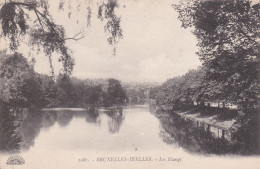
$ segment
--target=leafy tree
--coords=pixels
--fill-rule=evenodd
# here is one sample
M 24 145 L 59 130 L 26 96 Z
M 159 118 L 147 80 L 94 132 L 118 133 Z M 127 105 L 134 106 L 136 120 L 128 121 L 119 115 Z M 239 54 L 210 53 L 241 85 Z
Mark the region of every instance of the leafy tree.
M 1 91 L 0 100 L 1 100 L 9 104 L 10 106 L 15 107 L 26 107 L 39 104 L 38 103 L 38 98 L 40 94 L 39 86 L 35 77 L 35 73 L 32 66 L 29 65 L 26 58 L 24 58 L 21 54 L 17 53 L 11 54 L 10 55 L 5 53 L 6 52 L 1 52 L 0 59 L 0 93 Z
M 223 93 L 229 93 L 228 100 L 239 104 L 245 111 L 250 112 L 251 110 L 256 108 L 257 100 L 255 92 L 259 90 L 258 82 L 259 68 L 259 50 L 260 36 L 259 28 L 260 24 L 259 15 L 260 3 L 255 4 L 249 0 L 219 1 L 201 1 L 194 0 L 190 1 L 183 1 L 173 7 L 179 12 L 179 18 L 182 22 L 183 28 L 194 27 L 193 33 L 197 37 L 200 50 L 198 54 L 202 62 L 206 69 L 206 78 L 210 83 L 221 84 Z
M 108 79 L 108 86 L 105 97 L 105 106 L 107 106 L 120 105 L 124 104 L 127 98 L 126 94 L 120 82 L 120 81 L 110 78 L 112 79 Z
M 70 78 L 70 79 L 73 86 L 73 90 L 74 96 L 70 99 L 74 99 L 72 101 L 74 104 L 74 106 L 84 106 L 86 103 L 86 87 L 83 81 L 78 79 L 74 77 Z
M 228 93 L 224 93 L 222 89 L 223 88 L 221 84 L 214 83 L 210 81 L 205 80 L 206 77 L 204 67 L 201 67 L 195 70 L 191 70 L 183 76 L 177 77 L 170 79 L 157 89 L 156 93 L 154 93 L 156 101 L 158 105 L 163 105 L 165 110 L 170 110 L 175 109 L 186 108 L 193 105 L 194 101 L 198 102 L 201 106 L 205 106 L 203 102 L 215 102 L 226 101 Z
M 87 103 L 91 104 L 89 105 L 94 105 L 94 106 L 99 104 L 101 100 L 101 96 L 102 90 L 101 85 L 96 85 L 98 86 L 88 86 L 86 87 L 87 93 L 86 91 L 87 95 L 86 93 L 87 97 Z
M 57 84 L 57 99 L 59 103 L 58 104 L 62 106 L 73 106 L 74 104 L 74 100 L 75 94 L 74 87 L 72 83 L 70 78 L 66 75 L 61 75 L 61 73 L 57 79 L 56 86 Z
M 39 98 L 38 99 L 40 102 L 40 106 L 43 107 L 52 107 L 57 105 L 58 104 L 57 101 L 56 96 L 57 98 L 57 87 L 53 78 L 47 75 L 39 74 L 37 74 L 37 79 L 40 86 L 41 94 Z
M 25 42 L 23 40 L 30 39 L 26 42 L 33 50 L 35 46 L 38 51 L 42 49 L 45 54 L 49 57 L 50 66 L 53 74 L 52 57 L 53 53 L 55 52 L 60 54 L 59 60 L 63 65 L 63 73 L 69 75 L 70 75 L 73 69 L 74 61 L 73 56 L 72 58 L 71 53 L 66 44 L 66 40 L 79 40 L 84 38 L 83 32 L 76 33 L 75 37 L 67 37 L 63 26 L 55 23 L 49 11 L 50 5 L 51 4 L 49 0 L 27 0 L 23 1 L 15 0 L 6 0 L 5 2 L 0 4 L 0 13 L 1 35 L 9 39 L 10 44 L 10 48 L 13 52 L 17 50 L 21 42 Z M 108 39 L 109 44 L 115 46 L 119 39 L 122 38 L 122 31 L 120 27 L 120 17 L 116 16 L 115 9 L 119 7 L 117 0 L 108 0 L 98 3 L 98 18 L 107 22 L 105 26 L 105 31 L 111 35 Z M 85 12 L 87 17 L 87 22 L 90 26 L 90 20 L 92 17 L 92 7 L 90 2 L 77 2 L 77 11 Z M 68 0 L 68 3 L 64 0 L 59 0 L 59 11 L 64 10 L 64 5 L 67 4 L 69 9 L 68 16 L 69 18 L 71 15 L 71 11 L 72 1 Z

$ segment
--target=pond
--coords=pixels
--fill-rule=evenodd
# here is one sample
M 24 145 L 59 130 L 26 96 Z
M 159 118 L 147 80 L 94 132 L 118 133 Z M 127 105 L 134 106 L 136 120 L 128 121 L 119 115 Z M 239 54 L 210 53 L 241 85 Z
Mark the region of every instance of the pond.
M 181 162 L 185 159 L 189 159 L 198 160 L 202 157 L 208 157 L 197 153 L 204 152 L 201 144 L 196 144 L 195 136 L 191 134 L 193 131 L 187 131 L 180 127 L 178 122 L 174 121 L 172 117 L 160 117 L 154 113 L 152 108 L 147 105 L 140 105 L 138 106 L 128 106 L 121 109 L 112 109 L 108 110 L 100 108 L 93 108 L 88 110 L 80 109 L 47 109 L 32 112 L 26 111 L 17 114 L 14 118 L 2 115 L 1 119 L 4 119 L 2 126 L 7 126 L 9 130 L 17 131 L 19 134 L 15 135 L 13 131 L 4 132 L 2 127 L 1 134 L 1 143 L 0 141 L 1 150 L 6 150 L 1 152 L 0 164 L 5 162 L 9 156 L 18 154 L 25 159 L 25 163 L 22 167 L 26 168 L 33 166 L 36 168 L 45 168 L 46 164 L 50 168 L 54 168 L 62 164 L 63 168 L 71 168 L 76 166 L 80 169 L 89 164 L 96 165 L 102 165 L 102 162 L 106 164 L 112 159 L 114 165 L 124 161 L 131 165 L 135 165 L 134 161 L 138 161 L 144 165 L 149 163 L 154 163 L 154 165 L 162 165 L 156 162 L 160 161 L 163 165 L 170 164 L 176 167 L 184 164 L 189 165 Z
M 45 150 L 56 150 L 83 151 L 108 152 L 141 151 L 162 150 L 166 150 L 170 147 L 160 138 L 160 121 L 153 115 L 149 111 L 149 106 L 130 106 L 123 109 L 110 109 L 108 110 L 100 108 L 92 108 L 88 110 L 80 109 L 64 109 L 60 108 L 52 109 L 46 109 L 39 111 L 30 112 L 26 111 L 17 114 L 16 119 L 19 119 L 20 125 L 17 129 L 21 138 L 20 148 L 22 152 L 38 151 Z

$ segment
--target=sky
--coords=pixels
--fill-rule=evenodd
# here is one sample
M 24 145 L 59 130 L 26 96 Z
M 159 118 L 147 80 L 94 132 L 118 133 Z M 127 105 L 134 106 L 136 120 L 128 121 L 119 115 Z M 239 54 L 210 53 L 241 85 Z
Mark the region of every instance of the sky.
M 113 47 L 108 45 L 107 39 L 108 35 L 104 31 L 104 23 L 97 18 L 96 0 L 89 4 L 93 7 L 92 12 L 91 27 L 86 27 L 86 13 L 85 7 L 90 2 L 86 1 L 81 1 L 81 11 L 74 11 L 77 6 L 72 4 L 72 15 L 70 19 L 67 16 L 67 11 L 62 12 L 57 12 L 57 4 L 51 4 L 50 11 L 56 23 L 63 25 L 67 35 L 71 37 L 82 30 L 84 31 L 85 38 L 78 41 L 67 41 L 68 46 L 73 52 L 73 56 L 75 59 L 75 65 L 72 75 L 81 78 L 116 78 L 122 81 L 129 82 L 163 82 L 169 78 L 185 74 L 190 69 L 195 69 L 201 64 L 195 52 L 198 51 L 196 38 L 190 31 L 181 27 L 181 23 L 178 19 L 178 14 L 171 6 L 173 2 L 165 0 L 119 0 L 120 8 L 116 10 L 116 14 L 121 17 L 121 25 L 123 32 L 123 37 L 117 45 L 117 52 L 115 56 L 113 54 Z M 35 70 L 40 73 L 51 74 L 47 57 L 40 53 L 36 58 Z M 55 73 L 58 74 L 61 66 L 55 57 L 54 64 Z

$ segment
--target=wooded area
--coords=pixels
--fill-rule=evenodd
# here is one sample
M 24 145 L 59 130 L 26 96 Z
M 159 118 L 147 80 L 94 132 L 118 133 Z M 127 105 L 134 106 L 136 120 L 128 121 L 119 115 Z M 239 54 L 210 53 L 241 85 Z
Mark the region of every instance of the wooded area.
M 236 139 L 247 145 L 249 149 L 257 149 L 259 144 L 259 129 L 257 126 L 259 122 L 258 111 L 259 113 L 259 63 L 260 55 L 259 51 L 260 43 L 260 34 L 259 30 L 260 24 L 259 16 L 260 8 L 260 4 L 242 0 L 226 1 L 198 1 L 182 1 L 177 5 L 173 5 L 174 9 L 178 11 L 180 19 L 184 28 L 194 27 L 193 34 L 197 37 L 199 49 L 198 55 L 203 65 L 196 70 L 192 70 L 182 76 L 173 78 L 168 80 L 161 86 L 153 89 L 151 94 L 151 98 L 155 99 L 157 105 L 166 111 L 171 111 L 183 109 L 187 109 L 193 106 L 194 102 L 198 103 L 203 107 L 208 107 L 204 103 L 208 102 L 219 103 L 223 104 L 228 103 L 238 105 L 238 111 L 242 111 L 236 119 L 239 127 L 236 128 Z M 220 112 L 225 110 L 224 106 Z
M 197 39 L 199 50 L 197 54 L 200 59 L 202 66 L 195 70 L 191 70 L 182 76 L 169 79 L 160 86 L 151 89 L 150 99 L 155 99 L 158 107 L 167 112 L 187 109 L 194 106 L 195 101 L 202 109 L 206 107 L 205 103 L 222 103 L 223 107 L 219 111 L 226 109 L 224 104 L 233 104 L 238 106 L 236 121 L 236 129 L 235 139 L 243 144 L 251 150 L 259 148 L 259 130 L 258 126 L 259 120 L 259 81 L 260 71 L 259 67 L 260 51 L 260 4 L 250 0 L 216 1 L 205 1 L 192 0 L 188 1 L 182 1 L 178 4 L 173 5 L 173 10 L 177 11 L 183 28 L 190 28 Z M 71 76 L 75 62 L 72 53 L 66 44 L 68 40 L 78 41 L 86 37 L 83 32 L 75 32 L 75 36 L 67 37 L 64 27 L 55 23 L 49 11 L 49 0 L 29 0 L 21 1 L 5 1 L 0 6 L 1 37 L 9 44 L 9 48 L 0 52 L 0 101 L 1 111 L 11 112 L 18 108 L 36 108 L 61 106 L 66 107 L 102 106 L 107 107 L 124 105 L 129 102 L 134 103 L 145 103 L 147 89 L 126 89 L 119 80 L 111 78 L 100 84 L 93 83 L 87 80 L 81 80 Z M 115 0 L 108 0 L 98 3 L 98 18 L 105 23 L 104 30 L 109 35 L 108 42 L 112 47 L 115 55 L 117 46 L 116 45 L 123 36 L 123 31 L 120 24 L 121 18 L 117 16 L 115 10 L 121 5 Z M 48 58 L 52 74 L 46 75 L 35 73 L 33 60 L 27 60 L 26 56 L 17 52 L 24 41 L 32 50 L 44 53 Z M 86 22 L 91 26 L 93 4 L 85 3 L 83 7 L 78 1 L 77 12 L 86 12 Z M 54 56 L 58 56 L 63 68 L 59 76 L 55 76 L 52 61 Z M 64 10 L 64 5 L 71 5 L 71 1 L 67 2 L 59 0 L 59 10 Z M 68 10 L 68 18 L 71 14 L 71 10 Z

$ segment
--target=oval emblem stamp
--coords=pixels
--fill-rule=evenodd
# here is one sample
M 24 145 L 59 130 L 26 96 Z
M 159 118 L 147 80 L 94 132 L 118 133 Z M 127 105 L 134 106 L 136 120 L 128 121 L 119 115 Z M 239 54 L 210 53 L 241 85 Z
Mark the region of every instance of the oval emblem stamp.
M 8 158 L 6 164 L 9 165 L 21 165 L 25 164 L 25 162 L 23 158 L 19 156 L 12 156 Z

